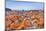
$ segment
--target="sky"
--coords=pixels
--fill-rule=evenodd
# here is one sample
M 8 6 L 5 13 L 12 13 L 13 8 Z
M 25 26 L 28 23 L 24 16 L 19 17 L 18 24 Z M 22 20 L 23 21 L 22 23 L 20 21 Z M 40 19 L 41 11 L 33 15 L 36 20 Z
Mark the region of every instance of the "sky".
M 41 2 L 21 2 L 13 0 L 6 0 L 6 8 L 9 8 L 15 10 L 35 10 L 33 9 L 37 10 L 41 10 L 39 9 L 43 10 L 43 3 Z

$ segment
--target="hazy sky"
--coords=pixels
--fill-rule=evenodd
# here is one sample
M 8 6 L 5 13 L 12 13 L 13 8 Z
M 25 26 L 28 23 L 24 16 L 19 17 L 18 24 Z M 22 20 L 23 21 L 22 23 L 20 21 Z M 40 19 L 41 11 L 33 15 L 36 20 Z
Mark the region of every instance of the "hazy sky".
M 8 8 L 16 10 L 30 10 L 37 9 L 38 10 L 43 9 L 43 3 L 40 3 L 36 2 L 38 3 L 34 2 L 17 2 L 14 0 L 6 0 L 6 8 Z

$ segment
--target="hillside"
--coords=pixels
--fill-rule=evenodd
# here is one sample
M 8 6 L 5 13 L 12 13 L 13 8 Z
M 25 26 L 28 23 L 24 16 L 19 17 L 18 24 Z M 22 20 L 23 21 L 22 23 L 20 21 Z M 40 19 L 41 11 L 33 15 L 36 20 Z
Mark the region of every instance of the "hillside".
M 44 28 L 44 11 L 42 10 L 33 10 L 23 11 L 11 10 L 7 10 L 6 15 L 5 13 L 6 17 L 5 15 L 6 26 L 6 30 L 21 30 L 19 29 L 23 30 L 22 29 L 26 30 L 31 29 L 40 29 Z M 9 26 L 9 24 L 10 24 L 10 25 Z

